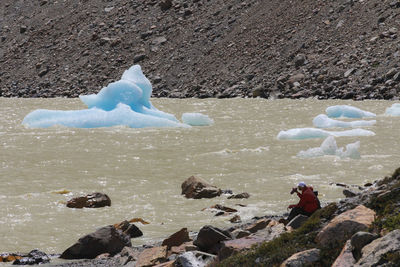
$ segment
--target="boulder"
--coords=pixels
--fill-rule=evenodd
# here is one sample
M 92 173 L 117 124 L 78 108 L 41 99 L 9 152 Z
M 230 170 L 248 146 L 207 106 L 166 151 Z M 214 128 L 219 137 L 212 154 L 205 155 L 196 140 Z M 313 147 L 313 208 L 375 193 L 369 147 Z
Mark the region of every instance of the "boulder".
M 350 242 L 351 242 L 352 250 L 354 256 L 356 260 L 360 259 L 361 255 L 361 251 L 363 247 L 379 237 L 378 235 L 367 232 L 363 232 L 362 231 L 358 232 L 352 236 Z
M 174 246 L 179 246 L 186 242 L 191 241 L 187 228 L 182 228 L 182 229 L 175 233 L 170 236 L 162 242 L 162 246 L 167 246 L 168 248 L 168 249 Z
M 199 232 L 196 239 L 193 243 L 193 244 L 197 246 L 203 251 L 213 251 L 215 246 L 219 244 L 222 241 L 224 241 L 232 239 L 230 233 L 214 227 L 208 225 L 203 227 L 202 227 Z
M 218 253 L 218 258 L 219 260 L 223 260 L 229 257 L 242 251 L 248 250 L 254 245 L 259 244 L 265 241 L 266 240 L 262 238 L 257 236 L 248 236 L 237 239 L 231 240 L 230 240 L 222 242 L 222 244 L 221 248 Z
M 201 179 L 191 176 L 186 180 L 182 183 L 181 187 L 182 189 L 182 193 L 180 194 L 184 194 L 186 198 L 200 199 L 203 198 L 213 198 L 221 195 L 222 191 L 222 190 L 208 183 Z
M 166 256 L 167 258 L 167 246 L 160 246 L 162 247 L 158 247 L 148 248 L 144 250 L 139 254 L 138 259 L 136 266 L 141 266 L 143 267 L 156 265 L 167 261 Z
M 103 193 L 96 192 L 86 196 L 78 197 L 72 199 L 67 202 L 67 207 L 72 208 L 96 208 L 108 206 L 111 206 L 111 201 L 109 197 L 105 194 Z
M 268 219 L 261 219 L 252 224 L 247 227 L 246 228 L 245 230 L 250 232 L 253 233 L 254 233 L 262 229 L 266 228 L 269 223 L 272 220 Z
M 205 253 L 197 251 L 192 251 L 194 252 L 188 252 L 184 253 L 177 257 L 176 261 L 175 262 L 176 266 L 188 267 L 192 267 L 209 266 L 215 259 L 215 255 Z
M 126 246 L 130 247 L 131 245 L 130 237 L 122 232 L 123 231 L 116 229 L 114 226 L 110 225 L 109 226 L 103 227 L 99 229 L 93 233 L 87 235 L 79 239 L 78 242 L 73 245 L 63 252 L 60 258 L 67 259 L 93 259 L 97 256 L 104 253 L 109 253 L 110 255 L 114 255 L 118 253 Z
M 246 199 L 250 197 L 250 194 L 245 192 L 242 193 L 233 195 L 228 197 L 228 199 Z
M 382 256 L 389 252 L 391 253 L 395 253 L 400 251 L 400 230 L 395 230 L 378 239 L 376 239 L 362 249 L 362 256 L 355 266 L 378 266 L 381 264 Z
M 333 267 L 353 267 L 356 261 L 353 256 L 351 242 L 349 239 L 345 244 L 340 254 L 336 259 L 332 266 Z
M 136 225 L 132 224 L 125 220 L 125 221 L 122 222 L 118 224 L 115 224 L 114 227 L 120 230 L 124 233 L 128 235 L 132 238 L 143 236 L 143 234 L 142 232 Z
M 296 267 L 307 266 L 311 266 L 320 259 L 320 250 L 315 248 L 313 249 L 312 249 L 296 253 L 284 261 L 280 266 L 283 267 Z
M 316 238 L 317 243 L 324 247 L 326 247 L 337 242 L 340 243 L 345 241 L 351 237 L 355 233 L 359 231 L 365 230 L 371 225 L 374 220 L 375 216 L 375 212 L 372 210 L 362 205 L 360 205 L 355 208 L 347 211 L 337 216 L 328 223 L 318 234 Z
M 299 229 L 297 228 L 301 227 L 301 225 L 307 221 L 309 217 L 304 215 L 299 214 L 288 223 L 287 226 L 292 227 L 294 229 Z

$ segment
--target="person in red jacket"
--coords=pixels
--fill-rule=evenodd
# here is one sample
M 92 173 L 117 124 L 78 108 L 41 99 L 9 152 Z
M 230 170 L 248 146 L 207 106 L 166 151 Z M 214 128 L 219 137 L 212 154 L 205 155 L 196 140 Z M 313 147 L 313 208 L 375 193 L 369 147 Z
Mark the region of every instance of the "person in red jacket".
M 294 205 L 289 205 L 288 208 L 292 210 L 291 211 L 288 218 L 287 217 L 287 222 L 289 222 L 295 217 L 300 214 L 304 215 L 309 216 L 318 209 L 320 208 L 320 204 L 318 199 L 316 195 L 314 194 L 313 189 L 311 186 L 307 186 L 304 182 L 300 182 L 297 188 L 293 188 L 291 192 L 291 194 L 295 193 L 295 191 L 300 199 L 299 203 Z M 299 189 L 302 192 L 298 192 Z

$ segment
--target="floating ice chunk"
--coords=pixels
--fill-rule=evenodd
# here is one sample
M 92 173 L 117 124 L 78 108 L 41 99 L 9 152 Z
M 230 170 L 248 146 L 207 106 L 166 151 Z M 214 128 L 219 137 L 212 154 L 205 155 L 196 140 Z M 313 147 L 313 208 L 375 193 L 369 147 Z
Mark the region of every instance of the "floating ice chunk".
M 22 124 L 32 128 L 46 128 L 56 125 L 60 125 L 68 127 L 83 128 L 88 128 L 109 127 L 123 125 L 134 128 L 155 127 L 189 127 L 191 126 L 163 118 L 140 113 L 134 111 L 127 105 L 119 103 L 116 108 L 110 111 L 107 111 L 96 108 L 81 110 L 61 111 L 63 110 L 45 110 L 41 109 L 33 111 L 24 118 Z
M 282 140 L 299 140 L 315 138 L 324 138 L 330 136 L 338 137 L 343 136 L 372 136 L 376 134 L 374 132 L 362 129 L 355 129 L 343 131 L 328 131 L 316 128 L 296 128 L 285 131 L 280 131 L 278 135 L 277 134 L 277 139 Z
M 358 108 L 352 106 L 346 105 L 337 105 L 335 106 L 331 106 L 326 109 L 326 114 L 327 112 L 328 117 L 333 118 L 345 117 L 348 118 L 355 118 L 372 117 L 376 117 L 376 114 L 366 111 L 364 111 Z
M 182 119 L 183 123 L 193 126 L 208 126 L 213 124 L 215 122 L 206 115 L 199 113 L 185 113 L 182 115 Z
M 335 138 L 332 136 L 328 136 L 323 142 L 320 147 L 312 148 L 305 151 L 300 151 L 297 156 L 300 157 L 305 158 L 318 157 L 328 155 L 333 155 L 338 156 L 342 158 L 351 158 L 356 159 L 360 158 L 359 148 L 360 146 L 360 141 L 346 145 L 346 150 L 342 147 L 343 148 L 338 148 Z
M 54 110 L 37 110 L 32 112 L 25 117 L 22 123 L 28 127 L 49 127 L 55 125 L 61 125 L 69 127 L 86 128 L 107 127 L 119 125 L 124 125 L 135 128 L 152 127 L 190 127 L 181 123 L 176 119 L 174 115 L 163 112 L 157 109 L 151 104 L 150 99 L 152 88 L 150 81 L 143 75 L 140 65 L 134 65 L 123 73 L 121 80 L 111 83 L 97 94 L 80 96 L 80 99 L 87 105 L 89 109 L 83 110 L 68 111 Z
M 315 127 L 322 128 L 328 128 L 341 127 L 345 128 L 350 127 L 354 128 L 358 127 L 371 126 L 375 124 L 377 120 L 373 120 L 365 121 L 366 120 L 352 121 L 348 122 L 335 120 L 330 118 L 324 114 L 320 114 L 313 119 L 313 124 Z
M 387 108 L 385 113 L 386 115 L 395 116 L 400 116 L 400 103 L 396 103 L 394 104 L 389 108 Z

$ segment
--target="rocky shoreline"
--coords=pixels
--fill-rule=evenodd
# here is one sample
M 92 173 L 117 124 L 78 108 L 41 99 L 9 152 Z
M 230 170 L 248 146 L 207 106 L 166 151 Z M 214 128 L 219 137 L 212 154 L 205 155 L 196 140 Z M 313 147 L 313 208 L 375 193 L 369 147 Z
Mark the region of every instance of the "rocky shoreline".
M 0 8 L 0 97 L 76 97 L 82 94 L 96 93 L 104 86 L 118 79 L 124 70 L 135 64 L 140 64 L 153 85 L 153 97 L 198 98 L 216 97 L 220 98 L 235 97 L 292 98 L 315 97 L 319 99 L 398 99 L 400 91 L 400 68 L 398 61 L 400 57 L 399 18 L 400 2 L 396 0 L 340 0 L 336 1 L 314 0 L 297 1 L 281 0 L 262 1 L 258 0 L 193 0 L 131 1 L 127 0 L 105 1 L 38 1 L 20 2 L 12 0 L 1 0 Z
M 248 222 L 232 224 L 230 228 L 222 229 L 209 225 L 204 226 L 196 233 L 190 233 L 184 228 L 168 237 L 161 242 L 137 247 L 132 246 L 130 239 L 141 236 L 141 232 L 133 223 L 125 221 L 119 224 L 102 227 L 94 232 L 83 237 L 60 255 L 48 255 L 35 249 L 28 254 L 0 254 L 1 262 L 12 262 L 17 265 L 47 264 L 51 266 L 65 267 L 70 266 L 156 266 L 161 267 L 178 266 L 300 266 L 308 265 L 317 266 L 397 266 L 400 262 L 400 199 L 400 167 L 390 177 L 360 186 L 357 191 L 345 186 L 344 193 L 347 197 L 336 203 L 328 203 L 310 217 L 300 215 L 287 224 L 281 216 L 266 216 L 255 218 Z M 194 177 L 190 177 L 182 185 L 182 194 L 190 198 L 212 198 L 221 194 L 222 190 Z M 70 260 L 57 263 L 57 256 Z M 93 206 L 93 198 L 89 198 L 89 203 Z

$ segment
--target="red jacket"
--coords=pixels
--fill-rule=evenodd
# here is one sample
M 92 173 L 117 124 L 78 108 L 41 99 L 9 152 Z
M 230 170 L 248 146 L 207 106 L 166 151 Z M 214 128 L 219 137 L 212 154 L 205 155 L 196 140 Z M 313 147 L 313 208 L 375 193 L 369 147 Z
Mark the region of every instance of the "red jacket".
M 294 207 L 299 207 L 306 211 L 307 212 L 311 213 L 318 209 L 318 203 L 317 198 L 313 192 L 313 188 L 312 187 L 308 187 L 301 193 L 297 193 L 298 197 L 299 195 L 300 200 L 299 203 Z

